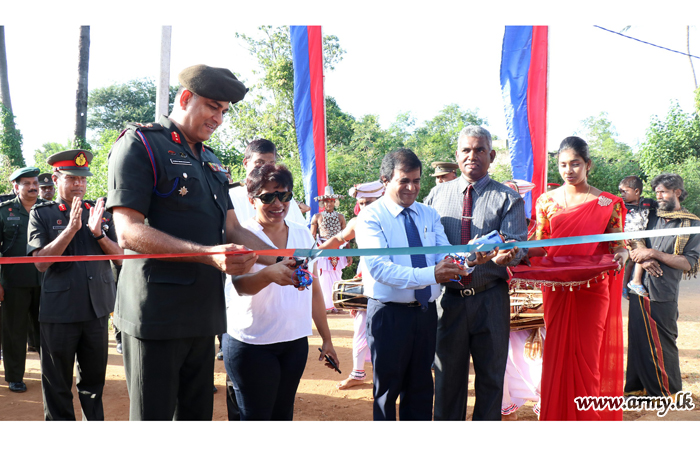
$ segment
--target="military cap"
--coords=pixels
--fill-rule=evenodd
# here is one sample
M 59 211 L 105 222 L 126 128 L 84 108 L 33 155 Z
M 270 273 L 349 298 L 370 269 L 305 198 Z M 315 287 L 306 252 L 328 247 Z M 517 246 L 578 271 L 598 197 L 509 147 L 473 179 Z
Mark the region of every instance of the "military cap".
M 458 168 L 458 164 L 456 163 L 436 161 L 436 162 L 431 163 L 431 167 L 435 168 L 435 173 L 432 174 L 432 176 L 441 176 L 451 172 L 456 172 Z
M 60 171 L 60 172 L 76 176 L 90 176 L 94 175 L 89 171 L 89 164 L 93 158 L 93 154 L 86 150 L 68 150 L 53 154 L 47 159 L 47 163 Z
M 238 80 L 230 70 L 223 68 L 215 68 L 201 64 L 188 67 L 181 71 L 178 76 L 179 81 L 182 86 L 200 96 L 218 101 L 227 101 L 233 104 L 243 99 L 248 90 L 243 83 Z
M 38 168 L 32 167 L 25 167 L 15 170 L 10 176 L 8 181 L 14 181 L 22 177 L 37 177 L 40 171 Z
M 40 187 L 41 186 L 50 186 L 54 185 L 52 178 L 52 174 L 48 173 L 43 173 L 38 175 L 38 179 Z

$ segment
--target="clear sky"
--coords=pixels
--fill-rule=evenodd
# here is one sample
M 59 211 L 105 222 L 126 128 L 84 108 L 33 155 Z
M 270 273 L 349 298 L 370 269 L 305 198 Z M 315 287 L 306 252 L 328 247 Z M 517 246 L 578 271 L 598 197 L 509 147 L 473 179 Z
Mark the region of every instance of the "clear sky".
M 507 135 L 499 81 L 500 60 L 504 23 L 550 23 L 548 130 L 548 149 L 556 149 L 561 139 L 579 130 L 581 119 L 606 111 L 623 142 L 635 147 L 642 141 L 652 115 L 665 115 L 672 101 L 678 100 L 685 111 L 692 111 L 694 83 L 688 57 L 629 40 L 593 27 L 593 23 L 618 31 L 634 22 L 636 14 L 590 14 L 599 2 L 587 3 L 586 10 L 567 10 L 588 23 L 570 25 L 564 16 L 530 14 L 518 15 L 516 9 L 503 14 L 492 7 L 449 6 L 452 2 L 406 2 L 390 5 L 361 1 L 307 15 L 285 9 L 279 3 L 260 0 L 256 9 L 240 10 L 229 3 L 214 9 L 217 21 L 206 20 L 193 27 L 182 14 L 157 15 L 154 8 L 141 10 L 117 8 L 97 14 L 82 14 L 67 20 L 52 20 L 51 9 L 39 19 L 10 14 L 4 24 L 12 103 L 19 128 L 23 134 L 25 157 L 30 164 L 34 150 L 46 142 L 66 143 L 72 135 L 77 74 L 78 24 L 91 24 L 89 89 L 137 78 L 158 76 L 161 24 L 172 24 L 171 84 L 177 84 L 177 73 L 186 66 L 200 63 L 229 68 L 249 80 L 254 79 L 255 61 L 233 36 L 235 31 L 252 34 L 260 24 L 322 24 L 324 33 L 337 35 L 346 53 L 334 72 L 326 73 L 326 95 L 335 97 L 342 109 L 358 118 L 365 114 L 378 114 L 383 125 L 388 126 L 400 112 L 411 112 L 418 125 L 436 115 L 447 104 L 456 103 L 463 108 L 478 109 L 492 133 L 504 139 Z M 647 22 L 632 26 L 625 34 L 684 52 L 686 47 L 685 24 Z M 658 17 L 673 11 L 676 17 L 695 17 L 678 2 L 669 1 Z M 700 27 L 691 26 L 690 52 L 700 56 Z M 696 75 L 700 81 L 700 60 L 695 59 Z M 67 7 L 54 11 L 66 18 Z M 149 19 L 153 15 L 162 19 L 154 24 Z M 194 7 L 193 18 L 204 11 Z M 324 2 L 305 2 L 316 6 Z M 477 20 L 486 14 L 489 20 Z

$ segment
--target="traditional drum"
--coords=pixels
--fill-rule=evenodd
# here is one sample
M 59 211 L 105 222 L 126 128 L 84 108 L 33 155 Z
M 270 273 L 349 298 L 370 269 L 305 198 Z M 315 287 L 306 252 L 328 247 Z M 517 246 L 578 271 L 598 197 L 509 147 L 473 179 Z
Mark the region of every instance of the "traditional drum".
M 333 285 L 332 293 L 333 297 L 333 302 L 336 307 L 351 310 L 367 310 L 367 298 L 363 292 L 363 285 L 361 279 L 353 279 L 351 280 L 344 280 L 336 281 Z
M 540 289 L 511 289 L 509 293 L 510 297 L 510 306 L 511 310 L 510 327 L 512 331 L 540 328 L 544 326 L 544 319 L 542 293 Z

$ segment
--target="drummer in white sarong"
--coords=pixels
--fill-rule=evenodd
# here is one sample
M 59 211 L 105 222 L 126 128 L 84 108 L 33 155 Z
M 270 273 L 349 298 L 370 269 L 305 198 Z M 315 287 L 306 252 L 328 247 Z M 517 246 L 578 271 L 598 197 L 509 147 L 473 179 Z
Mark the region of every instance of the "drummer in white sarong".
M 334 194 L 332 186 L 326 186 L 324 195 L 313 198 L 324 206 L 324 211 L 314 215 L 311 221 L 310 229 L 312 234 L 320 245 L 333 237 L 338 235 L 346 226 L 345 216 L 335 210 L 337 201 L 344 196 Z M 321 257 L 317 259 L 317 268 L 319 272 L 319 280 L 323 293 L 327 313 L 339 313 L 338 309 L 334 307 L 332 294 L 333 284 L 342 279 L 342 270 L 352 263 L 352 258 L 344 257 Z M 342 248 L 345 243 L 339 247 L 334 248 Z
M 365 363 L 371 361 L 370 353 L 367 341 L 367 327 L 366 323 L 367 313 L 365 308 L 351 311 L 354 318 L 353 353 L 353 370 L 349 377 L 337 385 L 338 389 L 344 389 L 363 384 L 366 378 Z M 357 203 L 354 210 L 356 216 L 365 207 L 378 199 L 384 192 L 384 186 L 380 181 L 376 181 L 353 186 L 349 191 L 349 195 L 357 199 Z M 333 249 L 342 247 L 355 237 L 355 229 L 357 222 L 357 217 L 353 217 L 347 224 L 342 231 L 318 247 L 320 248 Z M 363 266 L 363 261 L 360 257 L 356 279 L 361 281 Z

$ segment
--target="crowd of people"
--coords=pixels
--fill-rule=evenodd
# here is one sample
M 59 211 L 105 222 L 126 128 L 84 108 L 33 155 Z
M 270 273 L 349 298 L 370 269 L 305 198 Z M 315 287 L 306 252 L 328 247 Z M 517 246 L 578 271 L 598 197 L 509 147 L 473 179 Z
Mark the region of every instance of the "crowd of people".
M 227 69 L 198 65 L 182 70 L 172 113 L 153 124 L 129 123 L 110 151 L 107 198 L 84 200 L 92 156 L 88 150 L 63 151 L 49 157 L 50 175 L 28 166 L 11 174 L 14 197 L 0 203 L 0 249 L 3 257 L 38 256 L 33 264 L 0 264 L 3 366 L 10 392 L 27 391 L 23 381 L 28 343 L 40 352 L 45 420 L 75 420 L 72 395 L 74 365 L 83 420 L 104 420 L 102 396 L 105 381 L 110 313 L 119 332 L 132 420 L 212 420 L 215 339 L 218 335 L 228 381 L 229 420 L 293 420 L 294 398 L 310 352 L 308 341 L 314 324 L 322 340 L 318 360 L 334 371 L 340 366 L 326 314 L 337 312 L 332 291 L 350 257 L 295 259 L 289 250 L 299 248 L 338 249 L 354 238 L 359 248 L 373 251 L 359 260 L 356 280 L 361 280 L 367 309 L 354 310 L 353 371 L 337 388 L 346 390 L 366 381 L 365 363 L 373 363 L 373 420 L 397 420 L 411 420 L 466 420 L 470 360 L 475 374 L 474 420 L 501 420 L 532 399 L 541 420 L 622 420 L 622 410 L 578 410 L 574 398 L 630 395 L 674 397 L 682 388 L 677 344 L 678 287 L 682 277 L 697 274 L 700 242 L 698 234 L 583 244 L 432 254 L 420 247 L 472 245 L 493 232 L 504 243 L 640 230 L 659 230 L 700 225 L 700 219 L 680 206 L 686 195 L 680 176 L 663 173 L 650 182 L 657 201 L 641 199 L 642 181 L 631 175 L 620 182 L 620 198 L 588 184 L 591 161 L 586 142 L 577 136 L 563 139 L 556 157 L 563 184 L 536 199 L 536 214 L 531 218 L 520 192 L 490 178 L 488 171 L 495 157 L 490 132 L 481 126 L 467 126 L 460 132 L 453 162 L 433 162 L 436 185 L 422 202 L 417 201 L 424 165 L 411 149 L 399 148 L 384 155 L 380 171 L 355 185 L 348 194 L 357 200 L 356 215 L 348 221 L 334 209 L 339 196 L 330 188 L 316 199 L 325 209 L 310 219 L 310 230 L 293 195 L 294 179 L 286 166 L 278 164 L 275 143 L 264 139 L 253 140 L 244 151 L 245 181 L 236 184 L 206 143 L 231 105 L 243 99 L 248 89 Z M 511 332 L 510 284 L 541 268 L 544 327 L 520 335 Z M 630 301 L 628 360 L 624 371 L 621 299 Z M 112 260 L 90 261 L 87 255 L 110 255 Z M 396 253 L 395 249 L 415 247 L 414 254 Z M 119 259 L 123 255 L 159 255 L 154 257 Z

